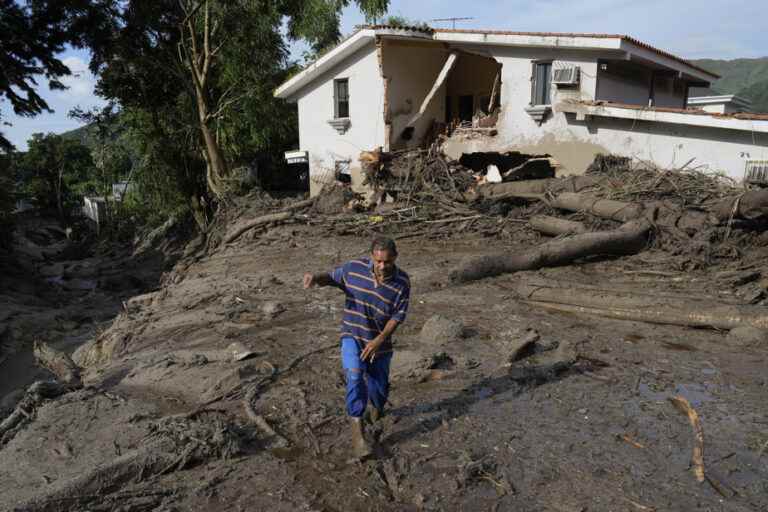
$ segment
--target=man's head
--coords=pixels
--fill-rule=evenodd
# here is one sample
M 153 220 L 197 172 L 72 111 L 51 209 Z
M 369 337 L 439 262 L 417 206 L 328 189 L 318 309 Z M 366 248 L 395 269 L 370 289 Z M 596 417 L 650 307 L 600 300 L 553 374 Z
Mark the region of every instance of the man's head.
M 388 278 L 393 274 L 395 267 L 395 261 L 397 257 L 397 250 L 394 240 L 384 237 L 377 237 L 372 241 L 371 248 L 371 259 L 375 276 L 380 280 L 384 280 Z

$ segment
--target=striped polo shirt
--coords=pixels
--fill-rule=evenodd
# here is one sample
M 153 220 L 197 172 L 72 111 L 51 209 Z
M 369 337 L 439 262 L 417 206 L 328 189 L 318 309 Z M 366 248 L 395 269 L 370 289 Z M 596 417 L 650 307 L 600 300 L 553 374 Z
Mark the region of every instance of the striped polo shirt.
M 333 270 L 329 277 L 345 292 L 346 299 L 341 328 L 341 337 L 353 337 L 361 347 L 375 338 L 384 328 L 391 318 L 401 323 L 405 320 L 409 304 L 410 282 L 407 273 L 395 267 L 391 277 L 381 284 L 377 285 L 371 260 L 367 257 L 349 261 Z M 386 339 L 378 352 L 392 351 L 391 339 Z

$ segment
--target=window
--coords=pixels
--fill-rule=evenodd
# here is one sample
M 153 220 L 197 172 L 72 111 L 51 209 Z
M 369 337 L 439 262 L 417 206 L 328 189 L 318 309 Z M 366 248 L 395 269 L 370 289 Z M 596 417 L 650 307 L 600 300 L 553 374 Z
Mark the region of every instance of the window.
M 551 102 L 551 80 L 552 62 L 534 62 L 532 70 L 532 82 L 531 105 L 549 105 Z
M 349 88 L 348 79 L 338 79 L 334 81 L 334 116 L 336 119 L 349 118 Z

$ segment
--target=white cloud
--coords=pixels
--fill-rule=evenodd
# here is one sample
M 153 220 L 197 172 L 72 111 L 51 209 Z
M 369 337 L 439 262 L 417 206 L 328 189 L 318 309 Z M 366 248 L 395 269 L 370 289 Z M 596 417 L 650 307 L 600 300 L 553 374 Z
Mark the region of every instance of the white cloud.
M 56 92 L 56 96 L 65 101 L 72 103 L 76 103 L 85 99 L 92 99 L 94 95 L 94 88 L 96 84 L 96 77 L 89 71 L 87 62 L 76 56 L 71 56 L 66 58 L 62 62 L 71 70 L 71 75 L 63 77 L 61 81 L 68 89 Z

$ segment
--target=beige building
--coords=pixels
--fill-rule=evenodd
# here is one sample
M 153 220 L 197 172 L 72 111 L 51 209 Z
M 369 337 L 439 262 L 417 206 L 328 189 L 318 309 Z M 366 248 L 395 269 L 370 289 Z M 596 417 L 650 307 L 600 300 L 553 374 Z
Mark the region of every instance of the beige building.
M 560 173 L 582 173 L 597 153 L 612 153 L 650 161 L 664 168 L 687 165 L 724 172 L 740 181 L 750 160 L 768 160 L 768 115 L 708 111 L 689 107 L 688 91 L 692 87 L 708 87 L 718 76 L 669 53 L 624 35 L 541 33 L 407 28 L 364 26 L 276 90 L 275 96 L 298 103 L 300 148 L 285 155 L 293 162 L 309 162 L 311 193 L 343 174 L 349 174 L 355 188 L 362 184 L 360 152 L 380 148 L 387 152 L 421 145 L 446 126 L 457 127 L 444 149 L 452 158 L 469 151 L 517 151 L 551 155 L 561 164 Z

